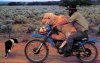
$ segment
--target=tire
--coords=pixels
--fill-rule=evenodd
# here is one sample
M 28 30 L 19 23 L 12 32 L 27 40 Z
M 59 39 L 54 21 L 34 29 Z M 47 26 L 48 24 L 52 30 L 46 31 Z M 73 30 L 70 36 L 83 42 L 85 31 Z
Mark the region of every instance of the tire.
M 85 50 L 87 50 L 90 51 L 89 47 L 87 48 L 85 47 L 86 45 L 89 45 L 92 46 L 94 49 L 95 54 L 94 57 L 92 59 L 87 61 L 87 59 L 85 60 L 81 58 L 80 53 L 77 55 L 77 58 L 79 59 L 79 61 L 81 61 L 82 63 L 91 63 L 95 61 L 98 55 L 98 51 L 95 45 L 93 43 L 90 43 L 90 42 L 87 43 L 86 44 L 84 44 Z M 89 58 L 91 55 L 93 55 L 92 53 L 93 53 L 93 52 L 91 52 L 91 54 L 88 53 L 89 54 Z M 92 51 L 92 50 L 91 50 Z
M 38 46 L 38 45 L 35 45 L 35 43 L 39 43 L 39 45 L 42 44 L 42 41 L 41 40 L 35 40 L 35 39 L 28 42 L 25 47 L 24 53 L 25 52 L 25 55 L 28 60 L 33 63 L 40 63 L 43 62 L 44 60 L 46 60 L 47 56 L 48 56 L 49 52 L 48 52 L 48 48 L 46 44 L 43 43 L 42 47 L 41 48 L 38 54 L 33 53 L 34 49 L 38 48 L 37 46 Z M 38 56 L 39 57 L 39 55 L 38 54 L 40 54 L 42 50 L 41 50 L 43 46 L 45 50 L 45 52 L 43 52 L 41 57 L 42 57 L 41 59 L 38 58 L 38 59 L 35 59 L 36 56 Z M 33 47 L 29 48 L 32 45 Z M 30 55 L 31 53 L 30 52 L 32 52 L 32 55 Z M 35 48 L 33 48 L 33 47 L 35 47 Z M 43 54 L 45 55 L 43 56 Z M 31 50 L 31 49 L 33 49 Z M 30 50 L 28 51 L 28 50 Z M 32 44 L 33 44 L 33 45 Z M 33 45 L 34 45 L 34 46 Z M 36 46 L 36 47 L 35 46 Z M 29 54 L 28 53 L 29 53 Z M 45 53 L 45 54 L 44 54 Z M 33 56 L 34 55 L 34 56 Z M 42 56 L 43 56 L 43 57 Z

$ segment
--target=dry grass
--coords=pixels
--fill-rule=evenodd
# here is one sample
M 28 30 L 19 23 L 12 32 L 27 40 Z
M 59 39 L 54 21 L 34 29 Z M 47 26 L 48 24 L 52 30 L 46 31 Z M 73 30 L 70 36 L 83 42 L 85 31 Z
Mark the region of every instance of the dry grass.
M 26 32 L 33 33 L 34 33 L 36 29 L 37 29 L 42 25 L 40 25 L 43 14 L 47 12 L 52 12 L 58 15 L 61 14 L 67 15 L 68 14 L 66 10 L 65 11 L 65 7 L 53 6 L 0 6 L 0 29 L 1 31 L 4 27 L 4 30 L 2 32 L 8 31 L 6 29 L 8 28 L 2 26 L 5 26 L 10 23 L 14 23 L 12 25 L 12 33 L 15 33 L 15 36 L 20 36 L 22 32 L 23 33 L 25 34 Z M 90 29 L 91 31 L 96 33 L 99 32 L 100 32 L 100 24 L 99 26 L 100 22 L 100 5 L 96 5 L 98 6 L 83 7 L 78 7 L 79 11 L 85 16 L 89 23 Z

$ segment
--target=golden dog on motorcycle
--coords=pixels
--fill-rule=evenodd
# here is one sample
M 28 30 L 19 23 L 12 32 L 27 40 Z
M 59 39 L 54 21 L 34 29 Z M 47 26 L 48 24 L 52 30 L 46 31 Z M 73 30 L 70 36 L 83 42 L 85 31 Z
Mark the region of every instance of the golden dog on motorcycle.
M 43 25 L 47 25 L 48 24 L 54 26 L 52 27 L 56 27 L 62 32 L 59 32 L 58 36 L 57 34 L 53 34 L 52 37 L 52 38 L 60 40 L 63 39 L 67 38 L 72 32 L 76 32 L 76 30 L 74 26 L 70 23 L 68 23 L 67 18 L 68 20 L 68 16 L 62 15 L 56 15 L 53 13 L 45 13 L 43 16 L 42 23 Z M 40 29 L 40 33 L 41 32 L 45 31 L 44 32 L 46 31 L 44 27 L 41 27 Z M 66 36 L 66 37 L 65 38 L 65 36 Z

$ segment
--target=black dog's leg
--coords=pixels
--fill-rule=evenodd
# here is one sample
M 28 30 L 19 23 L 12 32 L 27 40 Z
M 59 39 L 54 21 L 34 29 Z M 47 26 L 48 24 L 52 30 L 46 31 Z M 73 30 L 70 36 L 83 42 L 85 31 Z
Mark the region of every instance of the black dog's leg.
M 5 44 L 5 57 L 7 57 L 9 52 L 10 49 L 11 51 L 12 43 L 11 41 L 6 41 Z
M 6 43 L 5 46 L 5 57 L 7 57 L 8 51 Z

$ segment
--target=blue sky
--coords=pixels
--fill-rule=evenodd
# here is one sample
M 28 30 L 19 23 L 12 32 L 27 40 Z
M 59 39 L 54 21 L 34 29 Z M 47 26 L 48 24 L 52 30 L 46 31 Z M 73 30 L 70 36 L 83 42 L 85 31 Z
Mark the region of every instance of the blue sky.
M 0 0 L 1 1 L 13 2 L 29 2 L 38 1 L 42 2 L 40 1 L 61 1 L 59 0 Z

